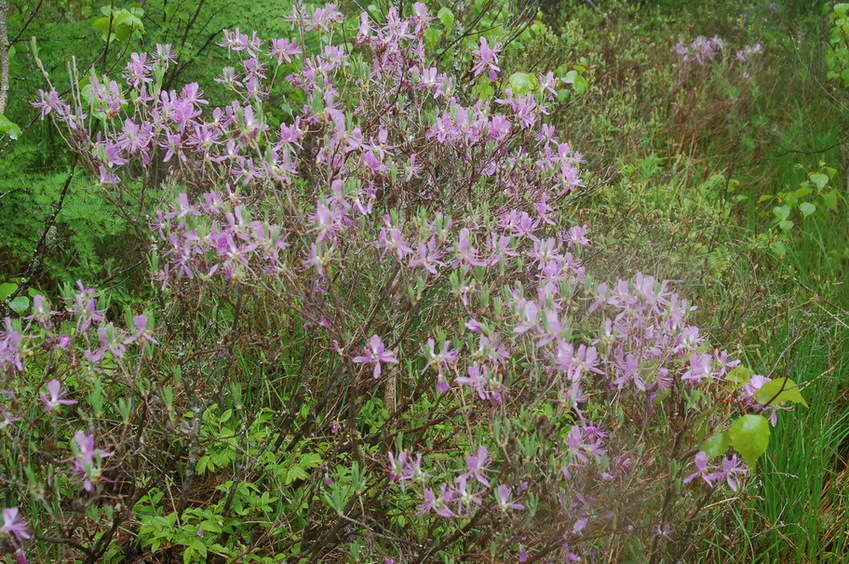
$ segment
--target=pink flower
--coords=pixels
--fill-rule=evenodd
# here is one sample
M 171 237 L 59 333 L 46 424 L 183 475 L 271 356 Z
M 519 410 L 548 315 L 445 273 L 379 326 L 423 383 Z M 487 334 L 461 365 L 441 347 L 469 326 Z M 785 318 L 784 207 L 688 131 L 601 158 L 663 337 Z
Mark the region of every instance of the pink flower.
M 488 450 L 485 446 L 480 446 L 476 455 L 466 457 L 466 462 L 468 471 L 457 478 L 454 482 L 464 481 L 470 477 L 474 478 L 483 485 L 489 488 L 490 484 L 484 473 L 493 471 L 485 465 L 489 459 Z
M 58 409 L 62 405 L 74 405 L 78 401 L 74 400 L 63 399 L 66 393 L 62 388 L 61 383 L 56 379 L 52 379 L 47 384 L 47 388 L 49 396 L 43 393 L 40 394 L 41 399 L 45 406 L 45 411 L 50 411 Z
M 292 62 L 292 58 L 301 55 L 301 50 L 295 42 L 289 39 L 284 38 L 282 39 L 271 39 L 271 48 L 268 55 L 277 59 L 277 64 L 282 65 L 284 61 L 288 63 Z
M 124 341 L 124 344 L 129 344 L 137 340 L 147 341 L 153 344 L 160 344 L 147 329 L 147 315 L 140 315 L 138 316 L 134 316 L 134 324 L 136 329 L 136 333 L 132 335 Z
M 24 539 L 29 539 L 31 536 L 28 531 L 27 523 L 21 518 L 19 518 L 19 510 L 16 506 L 9 508 L 5 508 L 2 513 L 3 517 L 3 524 L 0 528 L 0 533 L 11 535 L 15 542 L 20 542 Z
M 363 355 L 355 357 L 353 360 L 354 363 L 363 364 L 374 364 L 374 369 L 373 376 L 376 380 L 381 374 L 381 365 L 386 363 L 393 364 L 398 362 L 392 351 L 387 351 L 382 341 L 378 335 L 373 335 L 369 342 L 369 346 L 363 349 Z
M 78 430 L 74 436 L 76 456 L 71 460 L 74 473 L 81 478 L 86 491 L 92 491 L 93 487 L 93 483 L 100 480 L 102 471 L 101 462 L 102 459 L 111 456 L 111 453 L 95 448 L 94 434 L 86 435 L 83 430 Z
M 509 487 L 503 484 L 497 487 L 495 493 L 497 501 L 497 506 L 501 511 L 505 511 L 508 509 L 515 509 L 520 510 L 524 509 L 524 505 L 508 501 L 511 495 L 511 491 Z
M 489 78 L 493 81 L 497 80 L 497 73 L 501 70 L 498 66 L 498 54 L 502 49 L 499 47 L 490 47 L 485 37 L 481 36 L 479 48 L 471 51 L 476 61 L 473 70 L 475 77 L 481 75 L 485 70 L 489 69 Z

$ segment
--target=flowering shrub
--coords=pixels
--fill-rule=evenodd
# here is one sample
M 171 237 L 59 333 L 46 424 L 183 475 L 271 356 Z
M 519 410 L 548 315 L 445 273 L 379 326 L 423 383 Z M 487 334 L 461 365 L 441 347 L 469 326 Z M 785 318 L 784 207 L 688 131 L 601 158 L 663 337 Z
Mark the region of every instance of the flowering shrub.
M 717 53 L 723 51 L 724 41 L 720 38 L 715 36 L 710 38 L 698 37 L 689 46 L 685 46 L 681 43 L 675 44 L 675 50 L 682 60 L 688 62 L 692 61 L 703 67 L 708 62 L 713 61 Z
M 220 42 L 233 59 L 216 80 L 233 93 L 229 104 L 211 109 L 199 84 L 163 91 L 162 79 L 177 62 L 166 45 L 131 57 L 122 82 L 93 75 L 66 99 L 50 90 L 35 104 L 65 127 L 66 139 L 116 201 L 133 199 L 151 219 L 136 225 L 151 241 L 152 302 L 147 312 L 127 311 L 122 325 L 97 293 L 80 283 L 57 312 L 40 296 L 30 319 L 8 321 L 0 339 L 0 366 L 4 379 L 2 484 L 12 505 L 5 531 L 13 550 L 30 549 L 44 559 L 112 560 L 180 556 L 187 563 L 213 555 L 247 561 L 331 561 L 339 559 L 409 562 L 476 558 L 567 561 L 613 553 L 642 557 L 687 548 L 687 522 L 696 518 L 712 487 L 739 489 L 769 440 L 769 424 L 761 412 L 802 399 L 792 382 L 756 378 L 686 322 L 692 307 L 664 284 L 644 275 L 607 284 L 594 282 L 580 261 L 592 228 L 568 222 L 569 196 L 581 187 L 580 156 L 545 119 L 557 77 L 503 78 L 498 29 L 481 35 L 466 67 L 443 68 L 428 41 L 435 22 L 421 3 L 405 15 L 391 8 L 379 24 L 366 13 L 352 26 L 334 6 L 292 9 L 293 36 L 269 41 L 233 29 Z M 479 74 L 492 82 L 491 98 L 470 94 Z M 166 200 L 150 202 L 147 189 L 159 181 Z M 731 406 L 746 413 L 729 424 Z
M 674 90 L 673 113 L 670 125 L 680 142 L 677 152 L 687 152 L 697 146 L 701 140 L 713 138 L 732 117 L 746 109 L 746 105 L 753 102 L 751 76 L 759 67 L 758 56 L 763 54 L 763 48 L 760 43 L 746 45 L 737 51 L 733 58 L 723 54 L 725 43 L 722 38 L 715 36 L 710 38 L 698 37 L 688 45 L 678 43 L 673 47 L 679 61 L 677 71 L 677 83 Z

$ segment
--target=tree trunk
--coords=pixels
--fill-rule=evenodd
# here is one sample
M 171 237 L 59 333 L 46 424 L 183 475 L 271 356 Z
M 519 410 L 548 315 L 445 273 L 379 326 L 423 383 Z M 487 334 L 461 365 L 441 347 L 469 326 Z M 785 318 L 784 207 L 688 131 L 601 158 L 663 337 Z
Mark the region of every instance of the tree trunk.
M 8 101 L 9 83 L 9 49 L 8 28 L 7 24 L 8 16 L 8 0 L 0 0 L 0 114 L 4 113 Z

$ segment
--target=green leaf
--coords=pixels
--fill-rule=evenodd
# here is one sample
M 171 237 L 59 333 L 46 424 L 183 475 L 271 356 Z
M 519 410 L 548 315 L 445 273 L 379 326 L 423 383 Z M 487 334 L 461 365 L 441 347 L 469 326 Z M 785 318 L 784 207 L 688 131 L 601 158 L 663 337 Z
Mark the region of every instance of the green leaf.
M 0 284 L 0 301 L 4 301 L 17 290 L 18 286 L 17 284 L 8 282 L 10 283 L 6 283 Z
M 107 17 L 102 17 L 97 19 L 92 22 L 92 27 L 97 31 L 101 33 L 104 39 L 108 33 L 110 26 L 110 19 Z
M 24 314 L 27 310 L 29 308 L 30 302 L 29 298 L 25 296 L 19 296 L 9 302 L 9 307 L 14 311 L 20 315 Z
M 817 209 L 815 205 L 808 202 L 804 202 L 799 205 L 799 210 L 803 217 L 807 217 L 814 213 Z
M 770 249 L 780 257 L 784 257 L 786 255 L 787 249 L 786 245 L 780 241 L 776 241 L 770 245 Z
M 793 196 L 797 199 L 801 199 L 810 194 L 814 191 L 810 186 L 804 185 L 793 192 Z
M 114 30 L 113 35 L 116 39 L 124 41 L 131 36 L 132 32 L 132 28 L 128 26 L 123 25 L 118 27 Z
M 452 29 L 455 21 L 455 17 L 452 11 L 446 7 L 442 7 L 437 13 L 437 17 L 444 27 L 449 30 Z
M 828 209 L 835 212 L 837 211 L 838 197 L 838 192 L 835 190 L 831 190 L 823 193 L 820 196 L 823 202 Z
M 753 373 L 752 370 L 745 366 L 737 366 L 726 374 L 726 379 L 730 381 L 740 385 L 744 385 L 748 383 Z
M 790 206 L 786 205 L 777 206 L 773 209 L 773 213 L 777 219 L 782 220 L 786 220 L 789 216 L 791 212 Z
M 794 222 L 789 220 L 784 220 L 779 222 L 778 226 L 781 230 L 785 232 L 789 232 L 794 226 Z
M 579 70 L 569 70 L 562 79 L 564 82 L 570 84 L 576 94 L 580 95 L 587 91 L 589 87 L 589 82 L 584 78 Z
M 819 190 L 823 189 L 828 183 L 829 179 L 827 175 L 820 173 L 815 173 L 810 175 L 809 174 L 809 178 Z
M 206 560 L 207 553 L 207 549 L 202 540 L 198 539 L 199 540 L 193 540 L 185 549 L 183 556 L 184 564 L 188 564 L 192 562 L 201 562 Z
M 724 454 L 731 445 L 731 438 L 727 432 L 720 432 L 722 433 L 717 433 L 702 442 L 699 449 L 707 454 L 709 458 L 712 458 Z
M 18 139 L 22 132 L 21 128 L 15 123 L 8 119 L 4 114 L 0 114 L 0 133 L 7 135 L 14 140 Z
M 538 86 L 538 82 L 536 76 L 528 73 L 520 72 L 515 72 L 509 78 L 509 84 L 514 94 L 519 95 L 534 91 Z
M 487 100 L 491 98 L 494 94 L 494 88 L 492 87 L 492 83 L 488 77 L 488 76 L 483 75 L 479 77 L 478 84 L 473 88 L 473 92 L 477 93 L 481 100 Z
M 764 405 L 771 401 L 771 405 L 778 405 L 787 402 L 798 403 L 803 405 L 809 407 L 807 403 L 801 394 L 799 386 L 792 379 L 777 378 L 763 385 L 756 393 L 754 397 L 757 402 Z
M 728 432 L 733 448 L 742 456 L 749 467 L 754 468 L 758 459 L 766 450 L 769 443 L 770 429 L 768 420 L 761 415 L 745 415 L 736 419 L 732 424 Z

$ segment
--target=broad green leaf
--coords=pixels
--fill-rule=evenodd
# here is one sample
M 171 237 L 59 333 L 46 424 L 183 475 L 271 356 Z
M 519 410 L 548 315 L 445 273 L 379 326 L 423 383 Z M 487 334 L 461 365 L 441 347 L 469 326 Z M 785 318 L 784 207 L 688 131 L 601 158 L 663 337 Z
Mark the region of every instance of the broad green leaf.
M 778 226 L 781 230 L 785 232 L 789 232 L 794 226 L 794 222 L 789 220 L 784 220 L 779 222 Z
M 777 378 L 763 385 L 756 393 L 754 397 L 757 402 L 764 405 L 771 401 L 771 405 L 779 405 L 785 402 L 790 402 L 802 404 L 806 407 L 809 407 L 807 403 L 801 394 L 799 386 L 792 379 Z
M 799 205 L 799 210 L 803 217 L 807 217 L 814 213 L 817 209 L 815 205 L 808 202 L 804 202 Z
M 820 190 L 824 188 L 828 184 L 829 180 L 828 176 L 824 174 L 820 173 L 814 173 L 809 176 L 810 181 L 813 182 L 816 187 Z
M 726 379 L 737 384 L 744 385 L 748 383 L 753 373 L 752 370 L 745 366 L 737 366 L 726 374 Z
M 200 528 L 207 532 L 216 533 L 221 533 L 223 530 L 221 526 L 212 519 L 207 519 L 200 524 Z
M 732 424 L 728 432 L 733 448 L 742 456 L 749 467 L 753 469 L 758 459 L 766 450 L 769 443 L 770 429 L 768 420 L 761 415 L 745 415 L 736 419 Z
M 0 285 L 0 301 L 4 301 L 18 289 L 18 285 L 14 283 L 4 283 Z
M 823 193 L 820 196 L 823 202 L 828 209 L 832 211 L 837 211 L 838 201 L 838 192 L 835 190 L 831 190 Z
M 108 17 L 104 17 L 96 19 L 92 22 L 92 26 L 95 30 L 100 32 L 104 38 L 107 34 L 110 27 L 110 21 Z
M 815 190 L 809 186 L 804 186 L 803 186 L 796 190 L 792 193 L 795 198 L 800 199 L 810 194 Z
M 122 25 L 122 26 L 116 28 L 113 33 L 113 36 L 120 41 L 124 41 L 129 38 L 133 31 L 131 27 Z
M 717 433 L 702 442 L 699 449 L 707 454 L 709 458 L 712 458 L 724 454 L 731 445 L 731 438 L 727 432 L 723 432 L 721 433 Z
M 30 302 L 29 298 L 25 296 L 18 296 L 9 302 L 9 307 L 14 311 L 20 315 L 24 314 L 27 310 L 29 308 Z
M 4 114 L 0 114 L 0 133 L 7 135 L 13 140 L 18 139 L 22 132 L 21 128 L 15 123 L 8 119 Z
M 787 249 L 785 244 L 779 241 L 771 243 L 770 248 L 771 250 L 781 257 L 783 257 L 786 255 Z
M 776 206 L 773 210 L 773 214 L 780 220 L 786 220 L 789 216 L 791 212 L 790 206 L 786 205 Z
M 795 192 L 792 192 L 785 195 L 783 200 L 786 205 L 794 209 L 798 204 L 798 199 L 795 194 Z
M 455 21 L 455 17 L 452 11 L 446 7 L 442 7 L 437 13 L 437 17 L 444 27 L 449 30 L 452 29 Z
M 527 93 L 535 90 L 538 86 L 537 78 L 532 74 L 521 72 L 515 72 L 509 78 L 509 84 L 514 94 L 518 95 Z
M 478 84 L 472 89 L 478 95 L 481 100 L 489 100 L 494 94 L 494 89 L 490 80 L 488 76 L 482 75 L 479 77 Z
M 574 92 L 579 95 L 587 91 L 589 87 L 589 82 L 576 70 L 569 70 L 562 80 L 567 83 L 572 85 Z
M 132 17 L 130 13 L 124 10 L 116 11 L 112 19 L 112 24 L 113 30 L 127 23 L 130 18 Z
M 442 37 L 443 33 L 442 29 L 435 27 L 430 27 L 425 30 L 425 38 L 428 46 L 432 46 Z

